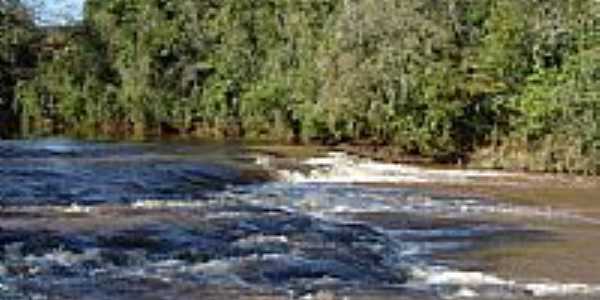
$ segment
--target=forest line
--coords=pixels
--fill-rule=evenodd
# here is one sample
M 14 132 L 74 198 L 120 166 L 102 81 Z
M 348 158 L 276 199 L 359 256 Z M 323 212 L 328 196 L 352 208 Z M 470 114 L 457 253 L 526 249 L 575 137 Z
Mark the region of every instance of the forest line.
M 287 142 L 364 143 L 393 146 L 405 152 L 446 161 L 467 160 L 484 167 L 596 174 L 600 169 L 600 2 L 592 0 L 179 0 L 87 0 L 83 21 L 63 27 L 39 27 L 20 0 L 3 0 L 0 9 L 0 134 L 76 134 L 91 137 L 105 135 L 140 135 L 166 133 L 205 137 Z

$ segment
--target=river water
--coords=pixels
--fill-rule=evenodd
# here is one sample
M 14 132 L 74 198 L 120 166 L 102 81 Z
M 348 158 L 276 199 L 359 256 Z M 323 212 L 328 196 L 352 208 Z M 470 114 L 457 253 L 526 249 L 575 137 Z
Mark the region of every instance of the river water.
M 598 260 L 585 256 L 593 253 L 594 245 L 577 257 L 547 261 L 557 257 L 545 249 L 559 245 L 579 250 L 579 244 L 561 238 L 578 232 L 585 240 L 594 239 L 600 222 L 594 216 L 565 207 L 544 205 L 534 201 L 515 201 L 433 188 L 440 186 L 476 187 L 497 191 L 499 186 L 515 189 L 531 179 L 519 174 L 433 169 L 378 163 L 338 153 L 322 153 L 313 158 L 276 157 L 238 146 L 177 143 L 96 143 L 59 139 L 0 142 L 0 299 L 415 299 L 594 299 L 600 297 L 600 283 L 593 269 Z M 537 265 L 572 264 L 575 271 L 569 272 Z

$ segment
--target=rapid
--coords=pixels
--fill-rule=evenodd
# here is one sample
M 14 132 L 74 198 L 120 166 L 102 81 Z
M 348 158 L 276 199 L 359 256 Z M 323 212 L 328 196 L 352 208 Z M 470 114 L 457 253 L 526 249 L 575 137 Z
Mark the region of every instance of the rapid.
M 510 189 L 544 180 L 524 174 L 489 171 L 451 170 L 382 163 L 337 152 L 324 152 L 310 158 L 282 157 L 236 145 L 168 142 L 142 143 L 106 143 L 56 139 L 0 141 L 0 299 L 435 299 L 600 299 L 600 283 L 597 278 L 535 272 L 535 268 L 506 271 L 503 266 L 516 264 L 526 251 L 560 240 L 564 233 L 583 232 L 593 238 L 600 219 L 567 207 L 548 205 L 436 189 L 436 186 L 502 187 Z M 537 263 L 559 264 L 541 251 Z M 574 261 L 593 258 L 571 257 Z M 497 257 L 510 258 L 499 263 Z

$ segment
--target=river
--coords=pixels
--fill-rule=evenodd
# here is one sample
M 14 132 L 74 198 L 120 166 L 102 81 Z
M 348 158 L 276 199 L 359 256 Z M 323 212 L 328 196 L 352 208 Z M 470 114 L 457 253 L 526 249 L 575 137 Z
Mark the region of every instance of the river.
M 596 202 L 597 186 L 592 180 L 570 177 L 420 167 L 379 163 L 338 152 L 312 151 L 310 155 L 237 145 L 170 142 L 144 143 L 98 143 L 61 139 L 0 142 L 0 299 L 437 299 L 600 299 L 600 245 L 600 205 Z

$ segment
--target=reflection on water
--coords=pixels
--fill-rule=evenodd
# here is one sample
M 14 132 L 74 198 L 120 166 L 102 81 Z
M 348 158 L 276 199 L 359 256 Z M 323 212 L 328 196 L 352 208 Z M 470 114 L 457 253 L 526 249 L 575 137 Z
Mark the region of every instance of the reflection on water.
M 551 233 L 490 221 L 489 215 L 527 215 L 538 218 L 561 218 L 574 222 L 583 222 L 575 216 L 545 209 L 503 205 L 481 199 L 432 197 L 422 190 L 394 187 L 377 187 L 343 183 L 339 176 L 334 182 L 251 182 L 241 172 L 244 153 L 239 149 L 200 146 L 147 144 L 141 145 L 83 143 L 65 140 L 45 140 L 28 142 L 0 142 L 0 199 L 4 207 L 0 212 L 0 299 L 226 299 L 230 298 L 269 299 L 307 298 L 332 299 L 424 299 L 457 298 L 512 299 L 539 296 L 592 295 L 599 291 L 593 286 L 547 282 L 543 284 L 498 277 L 482 272 L 483 266 L 476 261 L 449 259 L 449 254 L 552 237 Z

